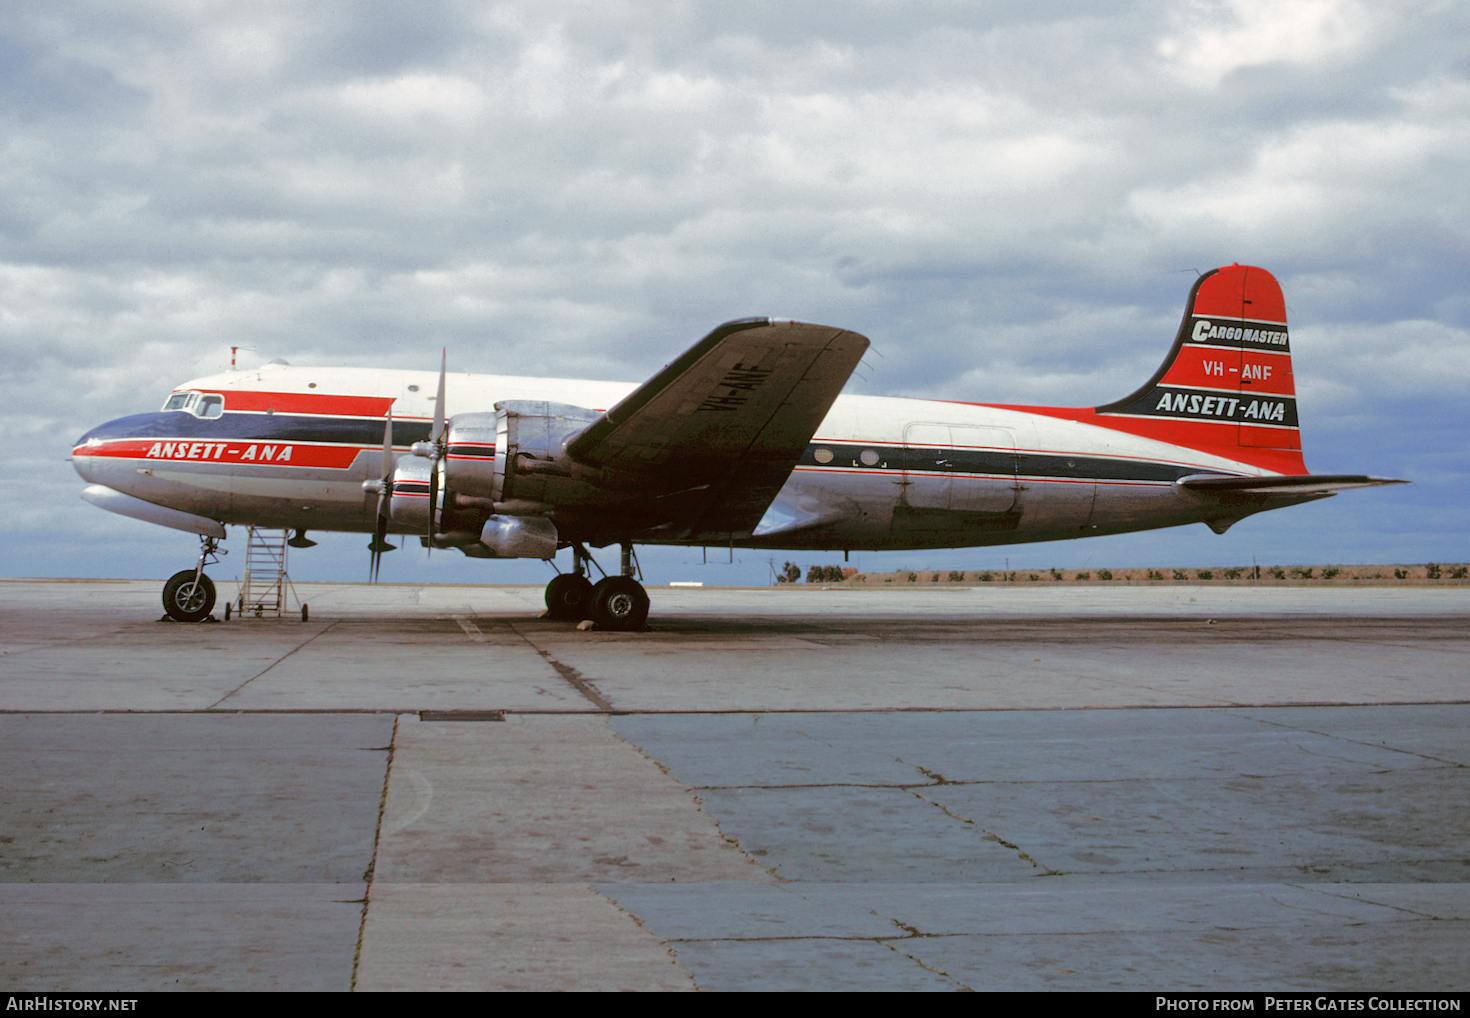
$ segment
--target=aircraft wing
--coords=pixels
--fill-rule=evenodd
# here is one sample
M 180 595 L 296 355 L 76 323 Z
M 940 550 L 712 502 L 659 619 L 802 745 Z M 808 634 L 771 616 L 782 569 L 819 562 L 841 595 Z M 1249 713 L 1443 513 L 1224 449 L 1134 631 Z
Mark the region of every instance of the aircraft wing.
M 756 527 L 870 343 L 864 336 L 834 327 L 754 317 L 723 324 L 573 438 L 565 450 L 575 460 L 650 490 L 703 490 L 680 524 L 690 533 L 747 533 Z
M 1257 477 L 1206 475 L 1193 475 L 1182 478 L 1177 482 L 1181 487 L 1196 491 L 1210 493 L 1242 492 L 1265 494 L 1304 495 L 1324 494 L 1346 489 L 1408 483 L 1407 481 L 1363 475 L 1325 475 L 1272 475 Z

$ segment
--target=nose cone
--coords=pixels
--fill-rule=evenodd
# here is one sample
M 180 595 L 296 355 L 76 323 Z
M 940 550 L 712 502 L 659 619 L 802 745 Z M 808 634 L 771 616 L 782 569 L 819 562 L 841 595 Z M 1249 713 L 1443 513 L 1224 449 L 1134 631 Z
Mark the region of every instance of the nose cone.
M 93 483 L 115 483 L 117 479 L 107 467 L 108 461 L 121 466 L 122 460 L 136 454 L 140 443 L 157 437 L 165 418 L 183 416 L 152 413 L 127 416 L 108 422 L 92 429 L 79 438 L 74 445 L 71 460 L 74 468 L 83 479 Z

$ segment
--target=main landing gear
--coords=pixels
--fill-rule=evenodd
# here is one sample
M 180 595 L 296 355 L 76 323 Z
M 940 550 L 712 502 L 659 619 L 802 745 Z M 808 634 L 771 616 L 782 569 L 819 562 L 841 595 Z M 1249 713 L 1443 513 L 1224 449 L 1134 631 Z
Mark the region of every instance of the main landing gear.
M 216 602 L 216 591 L 212 580 L 202 572 L 208 562 L 218 561 L 218 539 L 201 535 L 201 551 L 195 568 L 180 571 L 172 576 L 165 584 L 162 595 L 163 605 L 168 616 L 178 622 L 196 623 L 208 618 Z
M 650 602 L 646 591 L 634 576 L 635 564 L 631 545 L 624 543 L 622 547 L 622 575 L 608 576 L 594 584 L 585 576 L 587 562 L 592 560 L 582 545 L 574 544 L 573 572 L 558 575 L 546 587 L 545 596 L 549 617 L 568 621 L 590 619 L 601 629 L 620 631 L 640 630 L 646 621 Z

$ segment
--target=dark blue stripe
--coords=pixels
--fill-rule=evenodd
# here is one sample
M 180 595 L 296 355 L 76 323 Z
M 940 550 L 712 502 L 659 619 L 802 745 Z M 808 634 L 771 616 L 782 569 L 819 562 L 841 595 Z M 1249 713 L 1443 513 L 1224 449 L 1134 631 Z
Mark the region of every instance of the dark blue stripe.
M 130 439 L 169 440 L 173 439 L 254 441 L 315 442 L 382 446 L 385 420 L 368 418 L 309 417 L 286 414 L 226 414 L 216 419 L 202 419 L 183 412 L 156 412 L 120 418 L 93 429 L 75 443 L 79 445 L 91 439 L 107 440 Z M 432 428 L 431 423 L 394 421 L 393 438 L 395 447 L 402 447 L 417 441 L 428 441 Z

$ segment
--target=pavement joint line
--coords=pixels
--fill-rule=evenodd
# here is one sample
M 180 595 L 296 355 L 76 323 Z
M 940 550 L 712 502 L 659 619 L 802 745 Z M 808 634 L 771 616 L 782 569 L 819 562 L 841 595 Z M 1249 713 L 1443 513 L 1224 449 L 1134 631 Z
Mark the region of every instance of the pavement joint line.
M 388 746 L 379 805 L 374 829 L 373 848 L 367 871 L 363 874 L 364 887 L 358 936 L 355 944 L 349 990 L 356 990 L 376 869 L 377 854 L 380 846 L 383 820 L 385 815 L 390 780 L 392 774 L 399 726 L 402 717 L 401 713 L 396 716 Z
M 507 627 L 543 658 L 559 675 L 599 709 L 600 713 L 607 714 L 614 713 L 612 706 L 602 695 L 591 682 L 585 679 L 578 670 L 559 661 L 548 651 L 541 648 L 517 628 L 514 622 L 506 621 Z
M 298 652 L 335 627 L 338 623 L 334 621 L 325 626 L 306 640 L 298 644 L 259 672 L 247 679 L 215 702 L 204 709 L 206 711 L 213 711 L 226 700 L 240 692 L 243 688 Z
M 725 833 L 718 817 L 713 811 L 706 809 L 705 804 L 698 794 L 699 789 L 685 783 L 676 777 L 668 766 L 609 724 L 608 729 L 611 734 L 629 748 L 651 762 L 667 777 L 688 792 L 697 810 L 708 818 L 721 839 L 748 861 L 759 868 L 779 883 L 784 883 L 786 878 L 781 877 L 774 867 L 769 866 L 746 850 L 737 838 Z M 730 786 L 734 787 L 752 787 L 750 786 Z
M 901 942 L 878 941 L 885 947 L 907 959 L 926 971 L 944 978 L 960 988 L 960 992 L 974 992 L 974 988 L 957 979 L 944 970 L 933 967 L 898 946 Z M 918 939 L 926 936 L 915 931 L 913 936 L 905 939 Z M 909 927 L 902 927 L 906 929 L 912 929 Z
M 1323 732 L 1315 729 L 1266 718 L 1248 718 L 1274 727 L 1316 735 L 1325 738 L 1378 749 L 1383 749 L 1444 765 L 1456 769 L 1466 768 L 1466 764 L 1383 743 L 1370 742 L 1350 737 L 1341 733 Z M 1369 706 L 1382 706 L 1377 703 Z M 1311 752 L 1303 748 L 1303 752 Z
M 1057 870 L 1033 857 L 1017 844 L 1008 841 L 983 826 L 979 822 L 954 812 L 944 805 L 926 797 L 919 792 L 918 788 L 940 787 L 940 782 L 935 784 L 904 788 L 903 790 L 924 802 L 939 809 L 944 815 L 973 827 L 982 833 L 986 840 L 991 840 L 1006 848 L 1015 852 L 1020 860 L 1029 863 L 1032 867 L 1041 871 L 1043 875 L 1050 876 L 1061 875 L 1062 871 Z M 944 785 L 958 785 L 962 782 L 943 782 Z
M 1334 892 L 1331 888 L 1340 885 L 1288 884 L 1286 886 L 1322 894 L 1331 897 L 1354 902 L 1364 902 L 1406 913 L 1415 920 L 1445 921 L 1441 916 L 1413 909 L 1403 905 L 1371 899 L 1363 896 L 1355 896 Z

